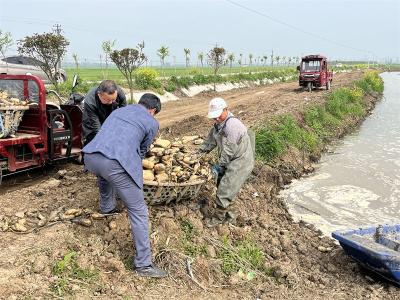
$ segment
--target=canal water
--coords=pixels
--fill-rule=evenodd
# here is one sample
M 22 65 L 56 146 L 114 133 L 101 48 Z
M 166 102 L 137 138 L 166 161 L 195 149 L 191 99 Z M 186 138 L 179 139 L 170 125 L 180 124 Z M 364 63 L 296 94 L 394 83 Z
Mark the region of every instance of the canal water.
M 366 119 L 358 131 L 338 142 L 321 160 L 314 173 L 293 182 L 282 191 L 281 195 L 285 200 L 295 220 L 303 220 L 308 223 L 312 223 L 326 235 L 330 235 L 332 231 L 337 230 L 356 228 L 380 224 L 400 223 L 400 73 L 395 72 L 381 74 L 385 87 L 382 101 L 378 103 L 371 116 Z

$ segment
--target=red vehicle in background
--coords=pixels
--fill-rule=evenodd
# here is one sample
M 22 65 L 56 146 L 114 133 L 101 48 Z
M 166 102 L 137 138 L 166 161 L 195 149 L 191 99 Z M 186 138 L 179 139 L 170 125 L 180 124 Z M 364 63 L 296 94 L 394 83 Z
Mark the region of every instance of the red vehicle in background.
M 310 92 L 314 88 L 324 87 L 328 90 L 330 90 L 332 82 L 333 76 L 333 72 L 328 70 L 328 66 L 327 57 L 320 55 L 310 55 L 302 57 L 300 66 L 296 68 L 300 72 L 299 77 L 299 85 Z
M 0 184 L 3 177 L 8 175 L 60 161 L 73 159 L 77 159 L 80 155 L 82 146 L 81 131 L 82 118 L 83 114 L 81 106 L 73 101 L 58 104 L 46 102 L 46 90 L 42 80 L 35 76 L 29 75 L 8 75 L 0 74 L 0 91 L 10 97 L 2 101 L 0 108 Z M 9 105 L 11 100 L 24 104 L 26 106 Z M 73 87 L 77 84 L 77 77 L 74 77 Z

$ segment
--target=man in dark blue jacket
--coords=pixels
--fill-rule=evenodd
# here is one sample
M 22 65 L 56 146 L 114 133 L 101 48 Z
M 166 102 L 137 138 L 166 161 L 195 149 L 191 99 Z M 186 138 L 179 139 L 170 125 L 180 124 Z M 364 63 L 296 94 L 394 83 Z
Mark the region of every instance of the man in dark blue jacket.
M 159 125 L 154 117 L 161 109 L 160 99 L 153 94 L 147 93 L 142 96 L 137 105 L 130 105 L 113 111 L 103 124 L 100 130 L 91 142 L 83 148 L 85 156 L 85 169 L 97 175 L 100 194 L 100 208 L 103 213 L 107 213 L 116 209 L 116 193 L 121 198 L 127 208 L 136 250 L 135 265 L 136 272 L 141 276 L 156 277 L 166 277 L 167 273 L 152 264 L 149 236 L 149 224 L 148 211 L 143 192 L 143 178 L 142 161 L 158 131 Z

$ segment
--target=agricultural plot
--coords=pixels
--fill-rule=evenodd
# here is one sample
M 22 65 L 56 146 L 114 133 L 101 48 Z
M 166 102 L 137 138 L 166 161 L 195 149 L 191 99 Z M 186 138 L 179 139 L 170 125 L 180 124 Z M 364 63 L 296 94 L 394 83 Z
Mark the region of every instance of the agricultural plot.
M 6 298 L 16 294 L 26 298 L 42 297 L 47 298 L 61 297 L 82 298 L 100 297 L 107 298 L 137 298 L 176 299 L 189 298 L 222 299 L 229 298 L 251 299 L 255 297 L 275 299 L 290 298 L 308 299 L 311 294 L 314 299 L 339 298 L 370 299 L 379 294 L 383 299 L 397 299 L 397 288 L 379 282 L 372 284 L 330 238 L 323 237 L 311 226 L 293 222 L 277 192 L 282 186 L 301 174 L 312 170 L 311 162 L 322 152 L 304 148 L 297 149 L 299 138 L 287 135 L 286 128 L 295 128 L 301 137 L 305 135 L 295 126 L 319 129 L 318 118 L 303 120 L 299 117 L 307 108 L 328 103 L 326 96 L 342 87 L 353 88 L 355 81 L 364 77 L 362 72 L 337 74 L 331 91 L 320 90 L 305 94 L 298 87 L 297 81 L 222 93 L 233 113 L 241 118 L 245 124 L 260 129 L 265 120 L 275 120 L 277 116 L 291 114 L 297 118 L 283 122 L 276 135 L 270 139 L 271 145 L 285 141 L 291 144 L 290 151 L 280 152 L 279 165 L 258 163 L 249 181 L 240 192 L 236 200 L 240 217 L 237 226 L 222 225 L 215 228 L 205 228 L 199 207 L 203 207 L 207 199 L 213 200 L 212 185 L 205 185 L 197 200 L 150 207 L 151 237 L 155 262 L 170 272 L 169 278 L 155 282 L 136 277 L 132 271 L 132 245 L 128 220 L 125 213 L 97 218 L 98 194 L 95 177 L 82 171 L 81 166 L 72 166 L 17 189 L 10 188 L 2 194 L 1 223 L 6 224 L 21 224 L 34 230 L 23 233 L 8 231 L 2 232 L 4 250 L 0 254 L 0 292 Z M 176 137 L 191 136 L 205 136 L 212 125 L 205 116 L 209 99 L 213 95 L 207 94 L 179 103 L 167 102 L 157 117 L 161 124 L 161 149 L 154 149 L 148 159 L 158 158 L 164 166 L 149 163 L 145 167 L 154 176 L 165 173 L 172 177 L 178 174 L 164 172 L 178 166 L 168 160 L 166 152 L 177 151 L 172 144 Z M 362 101 L 364 109 L 362 116 L 354 106 L 345 128 L 335 130 L 335 136 L 339 136 L 350 126 L 354 126 L 374 105 L 378 98 L 372 91 Z M 53 215 L 68 215 L 76 209 L 83 215 L 92 216 L 92 222 L 79 224 L 67 220 L 49 221 Z M 347 120 L 342 110 L 332 110 L 326 105 L 326 112 Z M 181 159 L 194 168 L 197 161 L 189 157 Z M 351 93 L 346 96 L 357 97 L 357 104 L 361 100 L 359 96 Z M 360 85 L 359 89 L 368 89 L 368 84 Z M 321 123 L 321 128 L 326 129 L 327 123 Z M 262 131 L 262 138 L 269 137 Z M 180 174 L 189 180 L 188 174 Z M 322 138 L 326 131 L 320 131 Z

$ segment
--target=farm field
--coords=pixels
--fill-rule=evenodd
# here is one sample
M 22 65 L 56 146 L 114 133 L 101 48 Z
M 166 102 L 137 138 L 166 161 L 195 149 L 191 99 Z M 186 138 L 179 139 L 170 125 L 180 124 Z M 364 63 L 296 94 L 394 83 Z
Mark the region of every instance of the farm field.
M 100 81 L 104 79 L 109 79 L 118 81 L 125 79 L 117 68 L 114 67 L 107 70 L 99 68 L 79 68 L 78 70 L 75 68 L 66 68 L 67 75 L 70 79 L 74 74 L 78 74 L 84 81 Z M 208 67 L 203 68 L 199 67 L 194 68 L 192 67 L 187 68 L 183 67 L 179 67 L 173 68 L 167 67 L 163 69 L 159 67 L 150 67 L 157 71 L 160 77 L 179 76 L 191 76 L 196 74 L 209 75 L 213 75 L 213 69 Z M 293 66 L 275 67 L 266 66 L 240 67 L 222 67 L 219 72 L 220 75 L 226 74 L 239 73 L 261 72 L 291 68 L 295 70 L 296 66 L 292 65 Z
M 258 163 L 250 179 L 241 190 L 236 199 L 242 221 L 236 226 L 224 224 L 211 229 L 206 227 L 198 203 L 211 197 L 212 185 L 207 185 L 197 200 L 150 207 L 151 238 L 154 260 L 169 272 L 169 277 L 158 281 L 139 278 L 132 270 L 132 243 L 126 212 L 95 221 L 87 228 L 70 222 L 59 222 L 28 233 L 2 232 L 3 250 L 0 254 L 0 295 L 5 299 L 31 298 L 118 299 L 347 299 L 396 299 L 398 292 L 397 288 L 379 280 L 364 271 L 344 254 L 341 248 L 310 225 L 293 221 L 278 193 L 284 185 L 312 169 L 312 158 L 295 151 L 289 151 L 274 165 Z M 186 135 L 205 136 L 212 125 L 206 117 L 208 101 L 217 95 L 226 99 L 232 112 L 248 126 L 255 127 L 266 119 L 289 113 L 300 118 L 301 113 L 310 105 L 323 104 L 329 91 L 321 89 L 309 93 L 301 90 L 296 81 L 218 93 L 210 92 L 164 104 L 161 112 L 157 117 L 161 126 L 160 136 L 169 139 Z M 20 184 L 13 184 L 13 180 L 7 180 L 0 196 L 2 200 L 0 215 L 15 217 L 16 213 L 49 215 L 54 211 L 75 208 L 98 211 L 98 191 L 95 177 L 87 173 L 78 165 L 63 165 L 50 170 L 48 175 Z M 336 74 L 332 90 L 350 86 L 364 75 L 364 71 Z M 379 97 L 369 94 L 365 99 L 368 110 L 372 110 Z M 236 262 L 232 249 L 247 259 Z M 248 272 L 249 264 L 264 272 Z M 349 126 L 356 126 L 361 120 L 353 119 Z
M 95 299 L 110 300 L 400 300 L 400 88 L 400 1 L 293 1 L 224 0 L 220 1 L 20 1 L 0 0 L 0 300 Z

